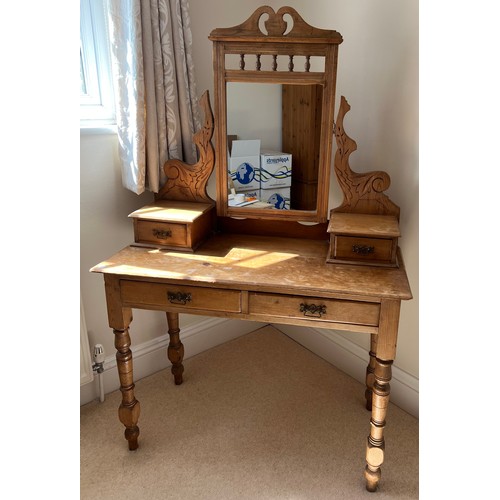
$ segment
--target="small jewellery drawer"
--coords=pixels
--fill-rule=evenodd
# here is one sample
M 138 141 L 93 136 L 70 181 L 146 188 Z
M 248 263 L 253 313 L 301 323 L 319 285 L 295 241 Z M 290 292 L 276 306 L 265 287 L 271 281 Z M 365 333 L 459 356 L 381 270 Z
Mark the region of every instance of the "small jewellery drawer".
M 385 261 L 389 262 L 392 260 L 394 241 L 393 239 L 369 238 L 345 236 L 336 236 L 335 243 L 335 258 L 342 259 Z
M 187 310 L 191 309 L 212 311 L 235 312 L 241 312 L 241 293 L 237 290 L 229 290 L 186 286 L 155 283 L 147 283 L 123 280 L 121 283 L 122 302 L 138 307 L 143 306 L 155 306 L 161 309 L 170 306 L 175 306 Z
M 149 243 L 173 246 L 185 247 L 187 243 L 187 228 L 186 224 L 182 224 L 167 222 L 137 220 L 135 226 L 136 242 L 141 243 Z
M 381 215 L 346 213 L 336 213 L 332 211 L 327 231 L 330 235 L 330 245 L 326 263 L 354 264 L 393 267 L 398 267 L 397 256 L 398 239 L 400 235 L 399 224 L 395 215 Z
M 206 203 L 176 201 L 172 200 L 160 200 L 151 205 L 147 205 L 131 213 L 129 217 L 133 219 L 134 231 L 134 240 L 136 244 L 176 250 L 182 249 L 193 252 L 202 242 L 208 238 L 212 231 L 215 211 L 214 205 Z
M 379 322 L 380 305 L 376 303 L 351 301 L 347 300 L 329 299 L 313 297 L 291 296 L 255 292 L 249 294 L 249 313 L 253 314 L 270 315 L 277 317 L 283 317 L 301 319 L 313 319 L 330 322 L 377 326 Z

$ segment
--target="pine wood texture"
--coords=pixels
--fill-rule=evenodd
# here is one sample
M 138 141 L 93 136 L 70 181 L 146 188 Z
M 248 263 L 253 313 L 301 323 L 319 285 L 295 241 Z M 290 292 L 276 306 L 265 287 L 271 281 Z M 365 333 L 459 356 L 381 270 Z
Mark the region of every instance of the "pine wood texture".
M 372 415 L 370 423 L 370 434 L 367 439 L 366 458 L 367 465 L 365 469 L 366 489 L 371 492 L 376 491 L 381 477 L 381 471 L 380 467 L 384 460 L 385 449 L 384 430 L 386 423 L 385 419 L 389 402 L 390 391 L 390 387 L 389 383 L 392 376 L 391 366 L 393 361 L 382 361 L 376 357 L 374 372 L 374 381 L 372 393 Z
M 155 200 L 175 200 L 214 203 L 206 191 L 206 185 L 214 167 L 215 161 L 215 155 L 211 140 L 213 135 L 214 125 L 213 113 L 210 104 L 209 94 L 206 90 L 200 100 L 200 105 L 204 112 L 205 119 L 203 127 L 195 134 L 193 139 L 197 147 L 199 154 L 199 159 L 196 164 L 191 165 L 177 159 L 168 160 L 163 167 L 167 180 L 155 196 Z
M 390 177 L 385 171 L 374 171 L 361 174 L 353 172 L 349 165 L 349 157 L 357 148 L 356 142 L 348 136 L 344 129 L 343 124 L 344 117 L 351 108 L 344 96 L 342 96 L 335 129 L 335 134 L 337 149 L 334 160 L 334 170 L 344 196 L 343 203 L 332 211 L 337 212 L 347 212 L 365 214 L 375 214 L 394 215 L 399 221 L 400 208 L 389 199 L 384 193 L 390 186 Z
M 281 7 L 276 13 L 271 6 L 262 6 L 257 9 L 248 19 L 239 25 L 228 28 L 218 28 L 213 30 L 210 35 L 210 39 L 216 41 L 232 41 L 241 42 L 242 40 L 254 42 L 265 41 L 283 41 L 283 37 L 292 38 L 298 42 L 307 43 L 314 43 L 320 40 L 323 42 L 338 44 L 342 42 L 342 37 L 337 31 L 320 29 L 311 26 L 303 20 L 296 10 L 287 6 Z M 259 20 L 263 14 L 267 14 L 269 17 L 264 23 L 268 34 L 266 35 L 259 29 Z M 293 19 L 293 26 L 290 32 L 285 34 L 288 26 L 283 16 L 288 13 Z
M 388 216 L 361 214 L 339 213 L 332 213 L 330 219 L 328 231 L 340 234 L 373 237 L 400 237 L 399 223 L 395 216 Z
M 372 411 L 372 393 L 374 381 L 374 372 L 375 368 L 376 356 L 377 344 L 378 336 L 374 334 L 371 334 L 370 348 L 369 355 L 369 363 L 366 370 L 366 392 L 365 390 L 366 406 L 367 410 Z
M 172 363 L 171 372 L 174 377 L 174 384 L 179 385 L 183 383 L 183 377 L 184 367 L 182 363 L 184 355 L 184 347 L 180 339 L 179 314 L 172 312 L 167 312 L 168 333 L 170 339 L 167 351 L 168 360 Z
M 207 238 L 215 228 L 215 208 L 213 204 L 206 203 L 164 200 L 159 200 L 153 204 L 142 207 L 128 215 L 133 219 L 134 239 L 137 244 L 165 248 L 195 250 L 203 240 Z
M 315 210 L 317 198 L 319 166 L 322 95 L 322 87 L 318 85 L 283 85 L 282 94 L 282 150 L 292 154 L 293 172 L 291 190 L 291 208 L 299 210 Z
M 283 7 L 276 12 L 270 6 L 263 6 L 258 9 L 243 23 L 233 27 L 213 29 L 209 37 L 213 44 L 215 107 L 215 120 L 217 124 L 215 132 L 217 167 L 217 215 L 221 217 L 244 217 L 265 220 L 295 220 L 313 222 L 326 222 L 328 218 L 328 194 L 330 182 L 330 162 L 332 154 L 334 110 L 338 46 L 342 41 L 342 36 L 336 31 L 316 28 L 308 25 L 292 7 Z M 322 102 L 318 136 L 321 147 L 319 151 L 316 200 L 312 210 L 264 210 L 247 207 L 229 207 L 227 203 L 228 195 L 227 153 L 228 146 L 226 86 L 228 82 L 272 83 L 286 85 L 303 85 L 322 86 Z M 240 69 L 226 68 L 226 55 L 240 55 Z M 324 59 L 324 71 L 310 71 L 310 60 L 312 56 Z M 272 70 L 261 70 L 261 57 L 273 57 Z M 247 66 L 245 58 L 248 54 L 256 58 L 257 62 L 253 68 Z M 306 62 L 303 69 L 294 63 L 294 57 L 305 57 Z M 279 56 L 289 59 L 286 67 L 278 65 Z M 259 22 L 264 17 L 265 32 L 260 29 Z M 288 14 L 291 18 L 291 27 L 284 16 Z
M 205 118 L 203 127 L 195 134 L 193 139 L 198 149 L 199 159 L 196 164 L 191 165 L 177 159 L 168 160 L 163 167 L 167 180 L 155 196 L 155 203 L 141 208 L 129 215 L 133 220 L 134 240 L 137 244 L 193 251 L 205 239 L 211 234 L 215 227 L 215 210 L 214 201 L 209 196 L 206 190 L 206 185 L 214 167 L 215 159 L 214 149 L 211 142 L 214 128 L 213 114 L 211 109 L 208 90 L 200 98 L 200 104 L 204 112 Z
M 358 146 L 343 130 L 343 119 L 350 107 L 343 96 L 335 129 L 336 142 L 335 171 L 344 195 L 343 204 L 332 211 L 328 228 L 328 196 L 334 125 L 334 109 L 338 46 L 343 41 L 339 32 L 310 27 L 292 7 L 283 7 L 276 12 L 268 5 L 256 10 L 245 22 L 231 28 L 219 28 L 212 31 L 215 89 L 215 134 L 217 166 L 217 233 L 211 234 L 215 225 L 214 204 L 206 192 L 206 184 L 214 167 L 215 153 L 210 141 L 214 131 L 214 120 L 207 91 L 199 101 L 205 113 L 204 127 L 194 137 L 200 154 L 198 162 L 192 166 L 178 160 L 168 160 L 163 167 L 168 180 L 155 197 L 155 203 L 132 213 L 136 243 L 123 249 L 90 270 L 104 275 L 109 324 L 115 335 L 116 356 L 122 396 L 119 415 L 130 451 L 138 448 L 140 405 L 134 394 L 133 367 L 129 329 L 134 308 L 166 312 L 170 340 L 167 351 L 175 384 L 182 384 L 184 348 L 180 338 L 179 313 L 185 313 L 306 326 L 371 334 L 370 361 L 366 371 L 366 407 L 372 412 L 366 450 L 365 488 L 374 492 L 378 487 L 385 450 L 384 431 L 390 392 L 391 366 L 396 354 L 400 304 L 412 296 L 400 251 L 397 246 L 399 209 L 384 193 L 391 183 L 388 174 L 381 171 L 358 174 L 349 169 L 349 156 Z M 239 81 L 275 83 L 284 85 L 286 113 L 293 115 L 284 129 L 285 143 L 295 157 L 300 168 L 297 181 L 307 187 L 299 189 L 306 205 L 287 211 L 228 207 L 226 84 Z M 377 255 L 379 261 L 397 261 L 397 266 L 375 265 L 377 260 L 366 258 L 367 265 L 358 265 L 364 256 L 354 262 L 335 262 L 339 251 L 341 257 L 358 244 L 369 248 L 381 241 L 386 241 Z M 226 55 L 240 56 L 240 69 L 226 68 Z M 324 58 L 324 71 L 311 71 L 310 57 Z M 307 147 L 298 146 L 293 134 L 309 132 Z M 304 104 L 304 109 L 292 112 L 287 93 Z M 260 69 L 263 56 L 273 57 L 272 71 Z M 306 57 L 303 70 L 295 66 L 295 56 Z M 278 56 L 288 57 L 287 68 L 278 67 Z M 255 57 L 255 68 L 247 67 L 247 53 Z M 316 195 L 306 191 L 314 182 L 317 186 Z M 315 226 L 298 225 L 297 221 L 320 223 Z M 265 32 L 259 27 L 264 16 Z
M 115 342 L 117 367 L 120 381 L 120 390 L 122 393 L 122 401 L 119 407 L 118 413 L 120 422 L 125 426 L 125 437 L 128 443 L 129 450 L 135 450 L 138 446 L 139 428 L 137 425 L 140 413 L 140 405 L 135 396 L 134 392 L 133 371 L 132 352 L 130 349 L 131 341 L 129 333 L 129 326 L 132 319 L 132 313 L 131 309 L 123 306 L 120 296 L 120 280 L 115 276 L 109 276 L 104 276 L 109 325 L 113 330 L 115 337 Z
M 305 296 L 285 296 L 281 294 L 275 294 L 252 292 L 249 295 L 249 313 L 257 315 L 264 313 L 278 319 L 282 317 L 286 318 L 309 319 L 313 322 L 319 320 L 335 323 L 344 323 L 358 325 L 378 326 L 380 307 L 378 303 L 352 301 L 321 298 L 317 300 L 313 297 Z
M 137 307 L 146 307 L 149 309 L 157 309 L 162 310 L 166 308 L 173 309 L 179 309 L 186 312 L 193 309 L 196 310 L 215 311 L 236 312 L 241 312 L 241 292 L 234 290 L 229 290 L 197 287 L 174 284 L 146 283 L 122 280 L 121 285 L 122 299 L 124 303 L 129 303 L 133 304 Z
M 397 267 L 398 263 L 397 258 L 398 238 L 400 234 L 399 223 L 396 217 L 392 215 L 374 215 L 351 213 L 336 213 L 332 211 L 327 231 L 330 235 L 330 247 L 327 262 L 332 263 L 340 263 Z
M 370 300 L 374 297 L 408 301 L 412 297 L 404 266 L 397 268 L 380 268 L 364 266 L 325 264 L 328 247 L 328 241 L 295 239 L 236 234 L 218 234 L 203 243 L 194 254 L 172 251 L 129 246 L 95 267 L 91 271 L 142 279 L 165 280 L 180 284 L 244 290 L 255 290 L 264 292 L 334 297 L 340 294 L 348 298 L 357 297 L 361 300 Z
M 389 396 L 390 365 L 396 354 L 400 301 L 412 298 L 404 268 L 383 268 L 330 264 L 325 263 L 327 241 L 234 234 L 219 234 L 211 238 L 192 254 L 168 250 L 129 246 L 95 267 L 90 271 L 104 273 L 109 321 L 116 337 L 117 359 L 122 395 L 119 417 L 125 428 L 125 436 L 131 450 L 138 447 L 140 405 L 134 394 L 132 359 L 129 331 L 132 308 L 166 311 L 170 341 L 167 353 L 171 364 L 175 384 L 182 384 L 184 348 L 180 339 L 179 316 L 180 312 L 309 326 L 372 334 L 372 348 L 367 374 L 366 400 L 372 412 L 370 433 L 367 444 L 365 477 L 367 490 L 376 491 L 380 479 L 385 447 L 383 432 Z
M 273 236 L 306 239 L 328 240 L 327 223 L 323 223 L 308 225 L 302 224 L 296 221 L 288 220 L 265 220 L 265 221 L 254 219 L 238 219 L 227 217 L 217 217 L 217 227 L 220 232 L 227 233 L 232 233 L 261 236 Z

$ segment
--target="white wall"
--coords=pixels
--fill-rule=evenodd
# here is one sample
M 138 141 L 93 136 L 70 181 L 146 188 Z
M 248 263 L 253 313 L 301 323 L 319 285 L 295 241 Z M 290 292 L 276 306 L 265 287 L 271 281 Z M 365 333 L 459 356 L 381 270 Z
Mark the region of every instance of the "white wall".
M 212 45 L 207 37 L 213 28 L 239 24 L 264 2 L 277 10 L 282 5 L 291 5 L 312 25 L 339 31 L 345 39 L 340 48 L 337 85 L 337 100 L 344 94 L 352 107 L 345 121 L 346 132 L 358 143 L 358 151 L 350 157 L 351 167 L 356 171 L 387 170 L 393 182 L 388 194 L 401 208 L 401 246 L 414 296 L 413 300 L 402 304 L 398 351 L 395 367 L 418 379 L 418 1 L 382 0 L 375 2 L 356 0 L 318 0 L 314 2 L 303 0 L 289 0 L 285 2 L 254 0 L 239 2 L 232 0 L 189 0 L 193 36 L 194 58 L 198 95 L 208 88 L 213 99 Z M 88 272 L 91 267 L 112 255 L 133 240 L 132 222 L 126 217 L 130 212 L 151 201 L 152 195 L 148 193 L 138 196 L 122 188 L 117 153 L 117 140 L 115 134 L 81 134 L 80 250 L 81 270 L 80 284 L 90 344 L 103 343 L 107 356 L 114 355 L 113 336 L 108 325 L 102 275 Z M 145 344 L 166 335 L 166 322 L 164 313 L 135 310 L 131 331 L 134 345 Z M 343 333 L 334 333 L 340 338 L 368 350 L 368 336 Z M 181 327 L 194 327 L 208 318 L 181 315 Z M 341 203 L 338 187 L 332 185 L 331 207 Z M 208 186 L 210 194 L 215 198 L 215 183 L 213 177 Z

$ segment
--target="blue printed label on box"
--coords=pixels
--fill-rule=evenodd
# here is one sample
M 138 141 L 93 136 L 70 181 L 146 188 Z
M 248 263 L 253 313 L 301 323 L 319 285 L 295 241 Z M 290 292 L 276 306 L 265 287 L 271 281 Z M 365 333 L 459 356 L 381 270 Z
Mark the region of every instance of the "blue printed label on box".
M 260 140 L 234 140 L 232 143 L 231 153 L 229 159 L 228 173 L 236 191 L 255 189 L 260 189 Z
M 261 188 L 265 189 L 291 186 L 292 170 L 292 154 L 274 151 L 263 151 L 260 158 L 261 180 Z
M 261 201 L 269 203 L 276 209 L 289 210 L 290 208 L 290 188 L 277 188 L 275 189 L 261 189 L 260 193 L 261 193 L 260 197 Z

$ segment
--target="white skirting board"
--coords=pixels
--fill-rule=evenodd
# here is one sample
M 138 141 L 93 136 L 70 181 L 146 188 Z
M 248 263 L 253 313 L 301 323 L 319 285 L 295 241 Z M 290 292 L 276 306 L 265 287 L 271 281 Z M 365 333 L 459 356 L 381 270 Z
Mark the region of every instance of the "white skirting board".
M 80 386 L 91 383 L 94 379 L 94 374 L 93 372 L 91 355 L 89 345 L 88 333 L 85 319 L 85 315 L 83 307 L 83 303 L 80 294 Z
M 369 361 L 369 354 L 366 350 L 332 330 L 313 328 L 300 327 L 289 325 L 275 324 L 273 326 L 305 347 L 361 383 L 365 384 L 366 369 Z M 418 418 L 419 412 L 419 382 L 417 378 L 393 365 L 392 372 L 390 401 L 408 413 Z
M 257 322 L 233 320 L 221 318 L 208 318 L 182 328 L 180 336 L 185 348 L 185 359 L 228 341 L 251 332 L 263 326 L 263 324 Z M 169 341 L 169 334 L 165 334 L 153 340 L 131 347 L 133 358 L 133 376 L 136 381 L 171 366 L 167 356 L 167 349 Z M 103 381 L 105 395 L 120 388 L 116 364 L 115 352 L 107 353 L 104 364 Z M 99 398 L 99 391 L 98 376 L 95 376 L 93 382 L 80 386 L 80 406 Z
M 330 330 L 275 324 L 274 327 L 360 382 L 364 384 L 369 355 L 365 349 Z M 185 347 L 185 359 L 228 341 L 256 330 L 264 324 L 255 322 L 217 318 L 208 318 L 182 329 L 181 339 Z M 166 353 L 169 341 L 168 332 L 158 338 L 140 345 L 132 346 L 133 358 L 134 380 L 138 380 L 170 366 Z M 393 365 L 391 385 L 391 402 L 418 418 L 419 399 L 418 386 L 418 379 Z M 116 365 L 115 352 L 105 357 L 103 378 L 105 395 L 120 388 Z M 99 385 L 96 376 L 94 381 L 80 387 L 80 405 L 85 404 L 99 398 Z

